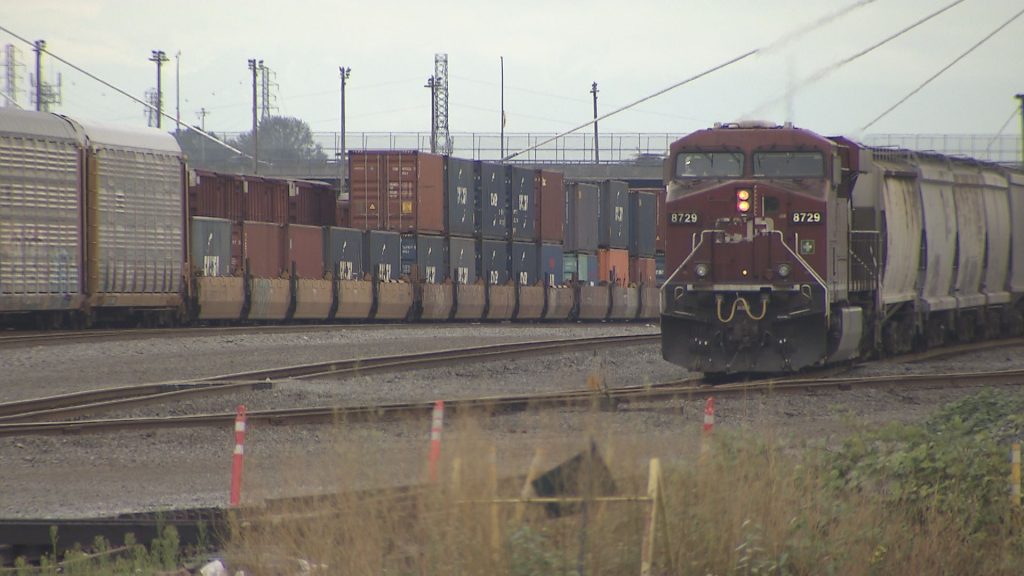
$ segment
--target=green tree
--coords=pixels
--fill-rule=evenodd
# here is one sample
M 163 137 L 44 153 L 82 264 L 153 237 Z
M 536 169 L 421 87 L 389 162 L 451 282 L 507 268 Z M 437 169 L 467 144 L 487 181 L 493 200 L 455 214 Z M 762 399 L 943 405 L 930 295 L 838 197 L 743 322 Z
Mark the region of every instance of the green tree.
M 305 122 L 297 118 L 278 116 L 271 116 L 264 119 L 259 123 L 258 131 L 259 158 L 261 162 L 268 162 L 272 164 L 285 163 L 295 163 L 324 162 L 328 159 L 321 146 L 314 141 L 311 129 Z M 242 133 L 233 144 L 239 149 L 247 153 L 253 151 L 252 132 Z

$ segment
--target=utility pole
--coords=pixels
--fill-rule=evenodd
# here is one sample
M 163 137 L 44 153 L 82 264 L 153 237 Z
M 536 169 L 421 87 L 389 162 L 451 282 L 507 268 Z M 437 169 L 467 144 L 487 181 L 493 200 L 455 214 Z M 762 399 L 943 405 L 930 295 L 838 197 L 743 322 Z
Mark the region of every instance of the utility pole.
M 1023 166 L 1024 164 L 1024 93 L 1020 93 L 1015 96 L 1020 102 L 1021 112 L 1021 151 L 1022 155 L 1021 160 Z
M 206 130 L 205 119 L 210 113 L 203 107 L 197 115 L 200 121 L 200 128 L 205 132 Z M 200 138 L 200 145 L 201 149 L 200 154 L 202 161 L 205 162 L 205 148 L 206 138 Z
M 258 175 L 258 116 L 257 87 L 257 74 L 258 70 L 256 59 L 248 59 L 248 66 L 252 73 L 252 130 L 253 152 L 253 173 Z M 260 60 L 258 66 L 262 67 L 264 61 Z
M 181 53 L 180 50 L 176 52 L 176 126 L 176 134 L 180 132 L 181 121 L 180 119 L 181 115 L 180 102 L 180 57 Z
M 350 76 L 351 68 L 343 67 L 339 67 L 341 92 L 340 101 L 340 148 L 338 156 L 340 167 L 340 178 L 339 189 L 343 192 L 347 190 L 346 184 L 347 176 L 346 137 L 346 110 L 345 103 L 346 81 Z
M 596 81 L 592 83 L 593 106 L 594 124 L 594 160 L 595 164 L 599 163 L 599 147 L 598 126 L 597 117 L 598 119 L 597 95 L 599 91 L 597 82 Z
M 161 72 L 162 64 L 168 61 L 164 51 L 160 50 L 153 50 L 149 60 L 156 63 L 157 71 L 156 111 L 156 127 L 161 129 L 162 111 L 162 89 L 161 80 L 162 76 Z
M 42 70 L 42 55 L 45 50 L 46 44 L 44 40 L 37 40 L 34 44 L 34 50 L 36 54 L 35 78 L 36 98 L 36 110 L 41 112 L 44 108 L 44 103 L 45 99 L 42 78 L 41 74 Z
M 500 59 L 501 83 L 501 117 L 500 140 L 500 156 L 504 161 L 505 153 L 504 127 L 505 129 L 506 119 L 504 103 L 504 76 L 503 55 Z

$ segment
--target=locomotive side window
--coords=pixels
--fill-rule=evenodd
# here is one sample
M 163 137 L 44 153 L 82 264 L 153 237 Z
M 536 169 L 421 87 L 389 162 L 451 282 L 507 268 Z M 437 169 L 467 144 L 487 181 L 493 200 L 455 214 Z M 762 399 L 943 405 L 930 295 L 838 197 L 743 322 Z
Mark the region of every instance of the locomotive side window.
M 753 153 L 753 173 L 755 177 L 784 178 L 821 178 L 825 176 L 823 155 L 819 152 L 808 151 L 796 152 L 763 151 Z
M 684 151 L 677 156 L 675 174 L 677 178 L 724 178 L 741 177 L 743 173 L 743 155 L 739 152 L 690 152 Z

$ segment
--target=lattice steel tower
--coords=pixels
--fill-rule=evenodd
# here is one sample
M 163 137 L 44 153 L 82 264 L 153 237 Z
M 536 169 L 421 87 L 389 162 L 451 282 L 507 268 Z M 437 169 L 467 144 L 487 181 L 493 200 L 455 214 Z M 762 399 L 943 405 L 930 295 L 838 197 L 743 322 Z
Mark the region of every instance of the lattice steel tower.
M 446 53 L 437 53 L 435 57 L 435 74 L 430 80 L 430 85 L 432 89 L 432 126 L 433 126 L 431 147 L 432 151 L 443 154 L 451 154 L 453 141 L 450 136 L 448 117 L 448 58 Z
M 262 60 L 259 67 L 260 85 L 260 94 L 261 98 L 260 107 L 260 120 L 261 122 L 274 114 L 277 110 L 276 102 L 277 98 L 275 93 L 279 86 L 276 80 L 276 72 L 272 71 L 268 66 L 263 65 Z
M 19 52 L 15 45 L 11 44 L 6 44 L 4 51 L 4 56 L 3 60 L 4 68 L 4 96 L 2 106 L 7 107 L 20 107 L 18 103 L 19 79 L 19 74 L 21 65 Z

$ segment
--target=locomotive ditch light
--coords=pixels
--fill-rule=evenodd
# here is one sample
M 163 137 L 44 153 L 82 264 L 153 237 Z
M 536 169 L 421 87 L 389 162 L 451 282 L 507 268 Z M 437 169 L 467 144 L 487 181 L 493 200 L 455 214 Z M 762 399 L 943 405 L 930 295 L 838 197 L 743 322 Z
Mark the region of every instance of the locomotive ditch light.
M 736 191 L 736 209 L 742 214 L 748 213 L 751 207 L 750 199 L 751 195 L 750 191 L 746 189 L 740 189 Z
M 710 266 L 705 263 L 697 263 L 694 269 L 695 273 L 698 277 L 703 278 L 707 277 L 710 271 Z

